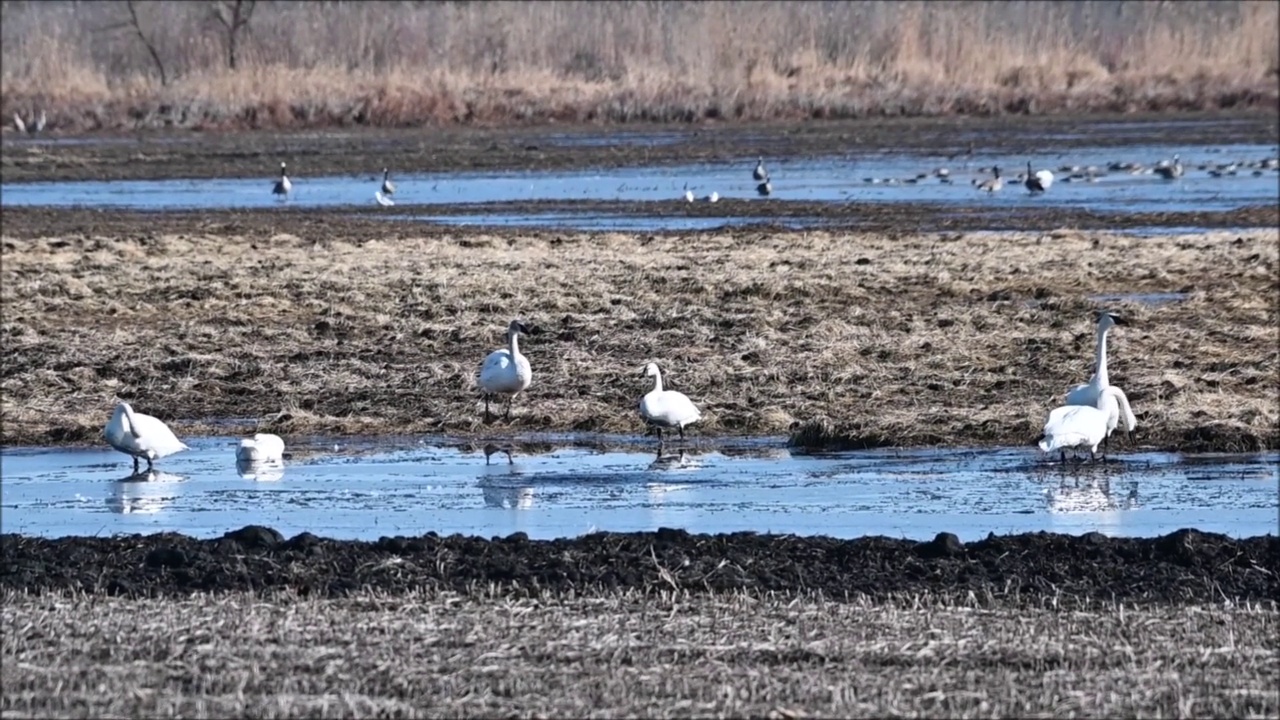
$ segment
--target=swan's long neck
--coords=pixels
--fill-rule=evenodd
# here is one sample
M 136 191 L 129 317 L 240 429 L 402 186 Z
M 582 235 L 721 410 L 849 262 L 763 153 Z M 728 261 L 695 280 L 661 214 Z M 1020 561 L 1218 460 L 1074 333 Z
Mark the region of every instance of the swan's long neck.
M 1117 411 L 1121 422 L 1127 431 L 1133 431 L 1135 428 L 1135 418 L 1130 404 L 1125 394 L 1119 388 L 1109 387 L 1105 390 L 1105 394 L 1111 396 L 1118 405 Z
M 663 391 L 663 385 L 661 376 L 659 372 L 655 372 L 654 377 L 654 387 L 653 391 L 659 393 Z
M 1107 367 L 1107 330 L 1101 330 L 1098 334 L 1095 358 L 1095 383 L 1100 388 L 1104 388 L 1109 385 L 1109 381 Z
M 512 358 L 519 356 L 518 337 L 518 333 L 513 329 L 508 331 L 508 338 L 509 352 Z
M 139 433 L 131 407 L 126 404 L 121 406 L 128 432 L 135 438 L 139 438 Z

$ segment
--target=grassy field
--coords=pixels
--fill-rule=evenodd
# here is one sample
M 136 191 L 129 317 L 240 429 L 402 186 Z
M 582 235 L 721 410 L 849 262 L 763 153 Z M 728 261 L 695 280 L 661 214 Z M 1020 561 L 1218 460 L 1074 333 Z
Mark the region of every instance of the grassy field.
M 1093 368 L 1095 294 L 1184 291 L 1186 300 L 1152 306 L 1126 300 L 1109 305 L 1133 321 L 1110 335 L 1110 376 L 1133 401 L 1142 445 L 1185 450 L 1252 450 L 1278 447 L 1278 246 L 1275 230 L 1142 238 L 1078 232 L 897 235 L 815 232 L 769 233 L 750 231 L 666 236 L 417 230 L 408 225 L 360 237 L 335 221 L 294 236 L 283 217 L 269 214 L 174 234 L 154 233 L 145 224 L 121 234 L 71 233 L 38 239 L 5 235 L 0 287 L 4 308 L 3 424 L 6 443 L 96 442 L 117 396 L 172 423 L 179 434 L 209 431 L 208 418 L 249 418 L 222 431 L 252 431 L 255 421 L 277 433 L 641 431 L 636 405 L 649 386 L 639 374 L 648 360 L 661 363 L 669 387 L 689 394 L 705 411 L 699 434 L 793 434 L 804 444 L 833 446 L 1030 444 L 1069 386 L 1087 380 Z M 516 316 L 537 329 L 522 345 L 534 368 L 533 386 L 517 400 L 512 421 L 485 427 L 474 380 L 480 362 Z
M 48 111 L 51 130 L 145 127 L 239 128 L 466 123 L 691 121 L 920 115 L 1208 110 L 1245 107 L 1273 108 L 1280 95 L 1278 9 L 1274 2 L 1029 2 L 999 3 L 748 2 L 346 3 L 111 3 L 0 3 L 0 110 L 5 118 Z M 233 37 L 230 31 L 238 4 L 246 20 Z
M 1275 717 L 1278 712 L 1275 636 L 1279 630 L 1275 608 L 1207 606 L 1136 608 L 1113 606 L 1087 611 L 999 609 L 924 596 L 893 603 L 835 603 L 816 598 L 776 598 L 734 594 L 701 596 L 626 592 L 525 600 L 429 593 L 400 597 L 371 595 L 328 601 L 237 595 L 177 601 L 9 595 L 3 601 L 5 689 L 1 706 L 6 717 L 351 716 L 439 717 L 659 717 L 716 716 L 796 717 L 1187 716 Z

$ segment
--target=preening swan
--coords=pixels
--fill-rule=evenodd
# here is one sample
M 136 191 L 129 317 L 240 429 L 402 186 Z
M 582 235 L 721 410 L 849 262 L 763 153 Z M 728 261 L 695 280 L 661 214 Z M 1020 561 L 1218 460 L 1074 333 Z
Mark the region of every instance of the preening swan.
M 140 458 L 146 458 L 148 471 L 152 469 L 153 461 L 190 448 L 179 440 L 164 422 L 152 416 L 134 413 L 129 403 L 120 402 L 116 405 L 113 414 L 104 429 L 104 437 L 113 448 L 133 457 L 134 473 L 138 474 Z
M 687 396 L 679 392 L 664 390 L 660 371 L 656 363 L 649 363 L 644 369 L 644 376 L 654 378 L 654 388 L 642 398 L 639 407 L 640 414 L 646 423 L 656 428 L 660 446 L 663 442 L 662 433 L 663 428 L 674 428 L 678 430 L 680 438 L 684 439 L 684 428 L 700 420 L 701 413 Z
M 384 178 L 380 190 L 383 195 L 388 196 L 394 195 L 396 189 L 394 183 L 389 178 L 389 169 L 384 167 Z
M 282 462 L 285 446 L 284 441 L 278 436 L 274 434 L 257 433 L 253 437 L 241 440 L 236 452 L 237 462 Z
M 1088 448 L 1092 459 L 1096 454 L 1099 444 L 1104 443 L 1119 423 L 1122 408 L 1126 416 L 1131 417 L 1127 399 L 1116 387 L 1106 387 L 1099 393 L 1097 406 L 1070 405 L 1058 407 L 1051 411 L 1038 444 L 1039 448 L 1047 454 L 1058 450 L 1065 463 L 1067 448 Z M 1132 428 L 1126 422 L 1124 429 L 1127 439 Z
M 287 195 L 291 192 L 292 184 L 286 173 L 286 163 L 282 161 L 281 164 L 280 176 L 273 188 L 272 192 L 276 195 Z
M 518 320 L 514 320 L 508 325 L 507 335 L 508 347 L 493 351 L 485 359 L 481 367 L 479 377 L 479 386 L 485 399 L 485 418 L 487 422 L 491 418 L 490 403 L 492 396 L 505 396 L 507 403 L 504 417 L 510 419 L 511 405 L 515 395 L 528 388 L 532 378 L 531 368 L 528 359 L 520 353 L 517 338 L 520 333 L 529 334 L 529 329 Z
M 1041 193 L 1046 191 L 1052 184 L 1054 180 L 1054 176 L 1050 171 L 1046 170 L 1037 171 L 1033 172 L 1030 161 L 1028 161 L 1025 185 L 1031 193 Z
M 768 178 L 768 174 L 763 163 L 762 157 L 760 157 L 756 166 L 753 171 L 753 179 L 758 182 L 764 181 Z

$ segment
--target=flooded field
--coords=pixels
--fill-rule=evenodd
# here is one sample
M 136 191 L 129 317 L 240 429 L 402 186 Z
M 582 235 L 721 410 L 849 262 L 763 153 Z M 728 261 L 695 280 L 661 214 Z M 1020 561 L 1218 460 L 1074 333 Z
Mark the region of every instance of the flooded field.
M 839 537 L 878 535 L 924 540 L 946 530 L 969 542 L 988 535 L 1041 530 L 1146 537 L 1186 527 L 1244 537 L 1274 532 L 1277 509 L 1277 454 L 1187 455 L 1118 451 L 1107 463 L 1060 466 L 1028 448 L 977 450 L 895 450 L 810 454 L 789 451 L 781 440 L 698 441 L 657 454 L 656 444 L 624 436 L 545 436 L 481 448 L 437 438 L 385 441 L 319 437 L 293 448 L 294 456 L 278 466 L 236 466 L 233 437 L 187 439 L 193 450 L 159 461 L 154 472 L 133 476 L 128 458 L 107 448 L 59 449 L 14 448 L 3 451 L 3 507 L 6 531 L 35 535 L 101 535 L 174 531 L 207 538 L 244 525 L 263 524 L 289 535 L 306 531 L 337 538 L 362 539 L 433 532 L 501 536 L 522 531 L 532 538 L 571 537 L 598 530 L 635 531 L 671 527 L 710 533 L 748 530 Z

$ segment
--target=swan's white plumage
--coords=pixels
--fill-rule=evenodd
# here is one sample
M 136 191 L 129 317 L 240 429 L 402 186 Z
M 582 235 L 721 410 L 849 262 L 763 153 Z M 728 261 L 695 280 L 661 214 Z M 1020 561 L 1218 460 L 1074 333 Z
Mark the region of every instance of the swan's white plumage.
M 1038 444 L 1042 451 L 1048 453 L 1067 449 L 1086 448 L 1092 453 L 1097 453 L 1097 446 L 1103 442 L 1117 426 L 1121 417 L 1121 403 L 1127 408 L 1128 402 L 1116 387 L 1107 387 L 1100 393 L 1097 405 L 1093 407 L 1079 405 L 1058 407 L 1051 411 L 1043 429 L 1043 437 Z M 1132 430 L 1126 421 L 1126 430 Z
M 1120 388 L 1112 386 L 1109 382 L 1107 355 L 1107 337 L 1110 329 L 1118 323 L 1117 319 L 1109 313 L 1104 312 L 1099 314 L 1097 328 L 1097 337 L 1095 349 L 1095 372 L 1088 382 L 1074 386 L 1067 393 L 1064 404 L 1068 406 L 1081 406 L 1096 407 L 1101 391 L 1111 386 L 1117 391 L 1126 428 L 1131 431 L 1136 428 L 1136 420 L 1126 396 Z
M 103 436 L 114 449 L 133 457 L 136 465 L 139 459 L 146 459 L 150 468 L 153 461 L 190 448 L 179 440 L 169 427 L 162 421 L 152 416 L 134 412 L 128 403 L 121 402 L 117 404 L 111 418 L 105 426 Z
M 530 386 L 532 378 L 531 366 L 528 360 L 520 351 L 517 338 L 519 333 L 528 332 L 527 328 L 518 320 L 513 320 L 508 327 L 507 335 L 508 347 L 493 351 L 485 358 L 480 369 L 478 385 L 486 398 L 486 414 L 488 410 L 488 398 L 493 395 L 505 397 L 509 400 Z
M 642 398 L 639 408 L 640 415 L 647 423 L 662 428 L 673 428 L 683 432 L 683 428 L 700 420 L 701 413 L 689 398 L 682 393 L 663 389 L 661 374 L 656 363 L 649 363 L 645 370 L 645 376 L 654 378 L 654 388 Z
M 390 198 L 384 195 L 382 191 L 375 191 L 375 198 L 379 205 L 384 206 L 394 206 L 394 201 Z
M 1047 191 L 1054 181 L 1054 175 L 1048 170 L 1032 171 L 1032 167 L 1030 162 L 1028 162 L 1025 184 L 1029 191 L 1034 193 Z
M 286 162 L 281 162 L 281 173 L 279 178 L 273 187 L 272 194 L 281 195 L 287 195 L 291 192 L 292 184 L 286 173 Z
M 257 433 L 251 438 L 242 439 L 236 451 L 237 461 L 248 462 L 277 462 L 282 461 L 285 447 L 284 441 L 277 434 Z

